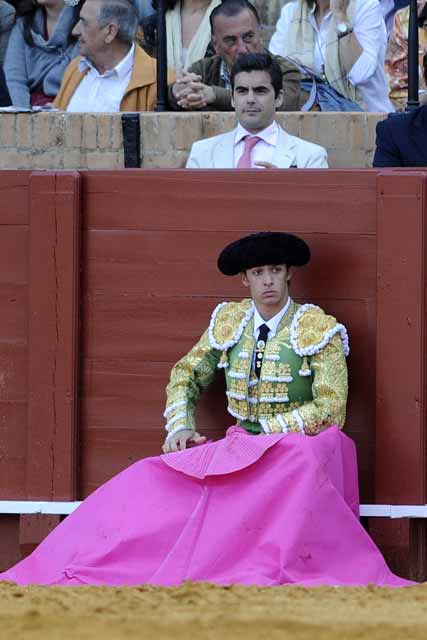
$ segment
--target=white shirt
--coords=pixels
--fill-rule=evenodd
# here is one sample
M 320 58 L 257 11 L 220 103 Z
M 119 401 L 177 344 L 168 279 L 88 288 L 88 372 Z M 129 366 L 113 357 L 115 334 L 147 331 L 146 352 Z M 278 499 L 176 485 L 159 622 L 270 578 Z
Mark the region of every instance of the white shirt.
M 80 59 L 78 67 L 80 72 L 89 69 L 77 87 L 67 107 L 67 112 L 116 112 L 120 111 L 120 104 L 130 80 L 132 74 L 134 61 L 135 45 L 133 44 L 128 53 L 113 69 L 107 71 L 101 75 L 88 59 L 84 58 Z
M 255 135 L 262 139 L 252 148 L 251 159 L 251 168 L 264 168 L 262 167 L 255 166 L 255 162 L 260 161 L 273 163 L 272 162 L 274 151 L 277 144 L 279 131 L 277 123 L 274 120 L 273 123 L 259 133 L 255 134 L 251 133 L 244 128 L 240 123 L 237 125 L 234 142 L 234 167 L 235 169 L 244 151 L 245 144 L 243 138 L 247 136 L 253 136 Z
M 254 337 L 256 341 L 258 337 L 259 331 L 261 325 L 266 324 L 269 328 L 268 339 L 270 339 L 276 335 L 278 327 L 282 319 L 288 311 L 291 301 L 289 296 L 286 303 L 278 313 L 267 321 L 262 318 L 258 311 L 256 307 L 254 313 Z
M 351 69 L 348 75 L 349 82 L 359 89 L 367 111 L 392 112 L 394 108 L 388 97 L 389 88 L 384 69 L 385 56 L 387 44 L 387 35 L 382 10 L 378 0 L 356 0 L 353 29 L 356 37 L 363 50 L 360 56 Z M 323 69 L 327 38 L 330 22 L 334 19 L 330 11 L 324 16 L 319 30 L 315 17 L 315 4 L 310 12 L 310 21 L 316 34 L 314 53 L 314 71 L 321 73 Z M 296 2 L 290 2 L 283 7 L 276 29 L 270 43 L 269 50 L 276 55 L 283 55 L 289 25 L 297 6 Z

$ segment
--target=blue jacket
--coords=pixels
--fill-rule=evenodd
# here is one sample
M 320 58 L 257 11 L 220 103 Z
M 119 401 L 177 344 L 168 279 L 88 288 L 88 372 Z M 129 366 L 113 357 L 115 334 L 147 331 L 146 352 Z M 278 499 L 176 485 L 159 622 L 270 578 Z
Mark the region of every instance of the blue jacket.
M 376 142 L 377 146 L 373 163 L 373 167 L 427 167 L 427 106 L 423 106 L 412 112 L 392 115 L 386 120 L 378 123 L 376 130 L 377 135 Z

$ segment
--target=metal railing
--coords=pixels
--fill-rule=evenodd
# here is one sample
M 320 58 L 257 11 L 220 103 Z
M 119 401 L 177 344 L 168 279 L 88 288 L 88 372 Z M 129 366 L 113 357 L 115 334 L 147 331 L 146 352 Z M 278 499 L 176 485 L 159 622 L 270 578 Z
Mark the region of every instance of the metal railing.
M 410 13 L 409 22 L 408 45 L 408 99 L 406 108 L 407 112 L 416 109 L 420 106 L 419 97 L 419 45 L 418 22 L 418 5 L 417 0 L 410 0 Z

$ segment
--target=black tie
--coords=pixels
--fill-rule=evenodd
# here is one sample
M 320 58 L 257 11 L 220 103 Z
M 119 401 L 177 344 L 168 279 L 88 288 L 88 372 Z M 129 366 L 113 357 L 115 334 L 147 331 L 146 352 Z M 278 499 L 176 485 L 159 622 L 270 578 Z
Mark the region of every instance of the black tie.
M 269 331 L 268 325 L 262 324 L 259 328 L 259 333 L 256 345 L 255 367 L 255 371 L 258 378 L 260 377 L 261 370 L 264 353 Z

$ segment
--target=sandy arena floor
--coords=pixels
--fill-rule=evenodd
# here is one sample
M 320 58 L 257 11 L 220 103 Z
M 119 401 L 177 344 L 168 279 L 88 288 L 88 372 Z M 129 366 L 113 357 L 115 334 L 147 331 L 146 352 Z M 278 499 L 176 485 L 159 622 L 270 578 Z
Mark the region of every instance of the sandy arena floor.
M 135 588 L 55 587 L 21 587 L 3 582 L 0 586 L 0 640 L 70 640 L 121 639 L 190 640 L 233 640 L 237 638 L 275 640 L 344 640 L 348 639 L 391 640 L 424 640 L 427 636 L 427 585 L 397 590 L 373 587 L 361 588 L 331 588 L 307 589 L 300 587 L 264 588 L 234 586 L 223 588 L 207 584 L 188 583 L 180 588 L 161 588 L 145 586 Z

